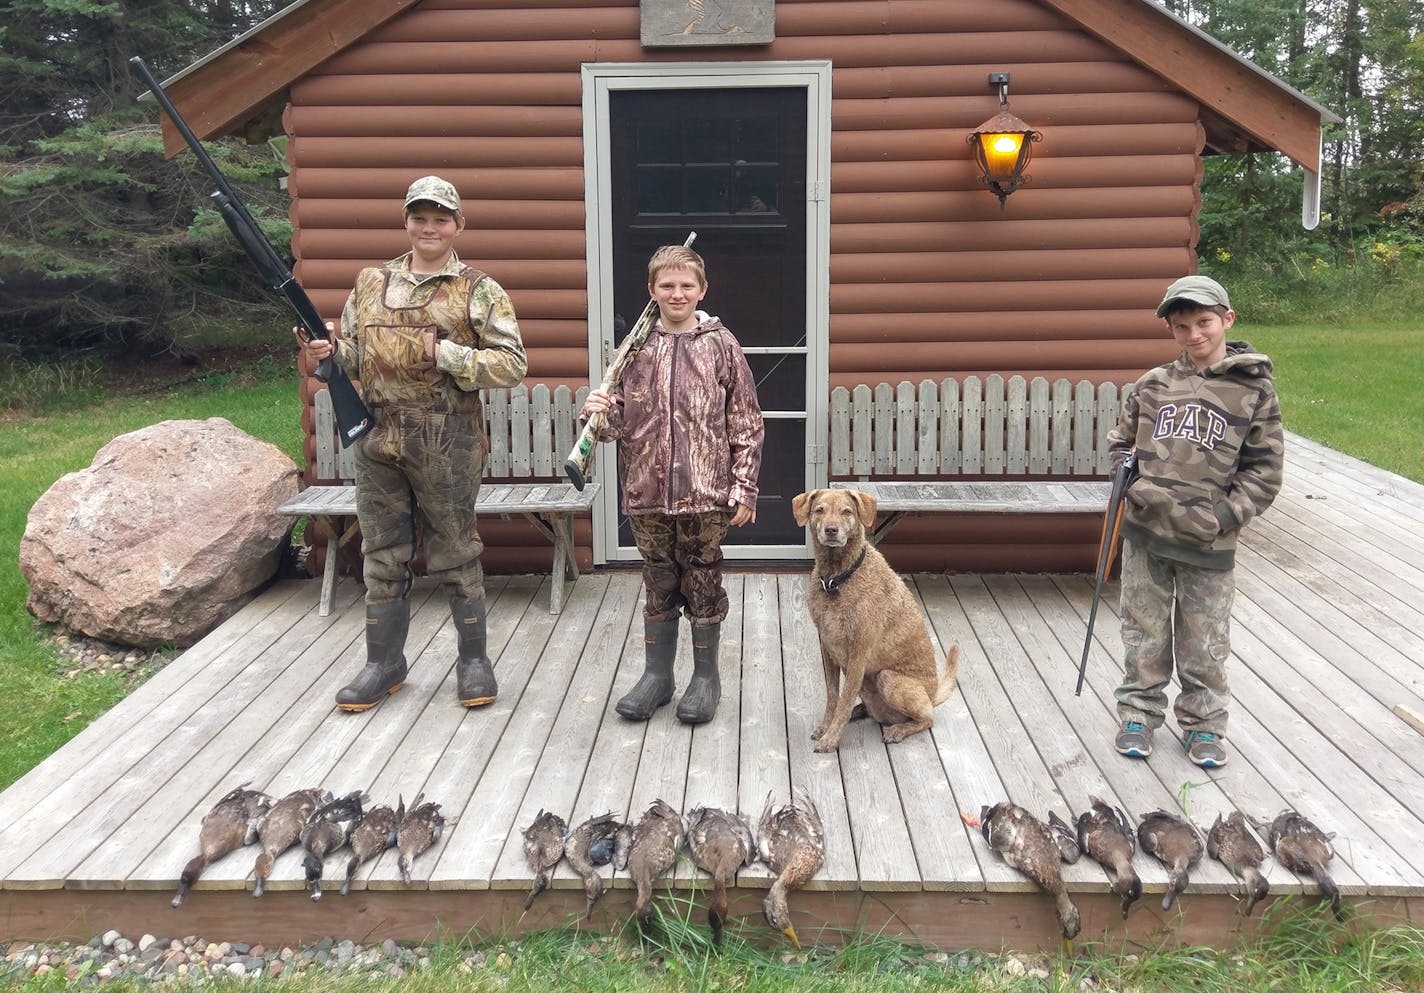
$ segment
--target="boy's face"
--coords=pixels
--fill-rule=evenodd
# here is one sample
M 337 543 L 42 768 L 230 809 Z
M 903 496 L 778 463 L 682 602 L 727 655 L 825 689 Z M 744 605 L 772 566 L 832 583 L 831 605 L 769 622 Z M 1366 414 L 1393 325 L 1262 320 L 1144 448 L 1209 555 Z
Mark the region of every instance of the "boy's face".
M 1234 311 L 1227 310 L 1224 316 L 1211 309 L 1201 309 L 1173 311 L 1165 319 L 1178 344 L 1188 355 L 1199 371 L 1226 358 L 1226 332 L 1234 323 Z
M 664 327 L 671 329 L 684 329 L 695 322 L 695 310 L 706 294 L 707 286 L 699 281 L 697 276 L 692 270 L 685 268 L 668 268 L 660 271 L 649 286 L 650 296 L 657 302 Z
M 425 268 L 442 266 L 453 249 L 456 236 L 464 230 L 464 217 L 431 203 L 418 202 L 406 211 L 406 228 L 411 244 L 415 260 Z

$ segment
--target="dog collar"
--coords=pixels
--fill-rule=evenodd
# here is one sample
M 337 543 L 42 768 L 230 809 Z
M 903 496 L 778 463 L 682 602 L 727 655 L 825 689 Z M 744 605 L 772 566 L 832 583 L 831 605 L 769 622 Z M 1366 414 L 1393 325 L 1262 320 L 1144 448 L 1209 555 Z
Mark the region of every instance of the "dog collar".
M 865 560 L 868 549 L 865 545 L 856 561 L 844 572 L 828 580 L 822 577 L 819 581 L 825 593 L 833 595 L 838 592 L 839 588 L 855 573 Z

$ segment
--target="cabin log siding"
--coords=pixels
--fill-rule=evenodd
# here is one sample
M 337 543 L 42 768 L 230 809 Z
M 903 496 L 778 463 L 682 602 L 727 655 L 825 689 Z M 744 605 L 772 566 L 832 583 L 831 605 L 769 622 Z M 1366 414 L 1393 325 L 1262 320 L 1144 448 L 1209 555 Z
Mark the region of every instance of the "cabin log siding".
M 322 312 L 336 318 L 358 270 L 406 250 L 397 202 L 412 177 L 438 171 L 461 189 L 470 225 L 457 244 L 462 256 L 510 290 L 530 359 L 529 383 L 579 386 L 587 380 L 587 291 L 580 65 L 586 62 L 651 62 L 831 60 L 830 385 L 999 374 L 1123 383 L 1172 355 L 1172 341 L 1151 313 L 1165 284 L 1193 268 L 1205 133 L 1198 101 L 1042 0 L 778 0 L 774 43 L 756 48 L 641 49 L 637 0 L 426 0 L 387 21 L 292 83 L 285 113 L 297 274 Z M 981 518 L 967 524 L 906 522 L 885 550 L 905 568 L 1080 568 L 1097 535 L 1072 533 L 1082 522 L 1014 522 L 999 528 Z M 987 72 L 1010 69 L 1012 110 L 1045 133 L 1029 170 L 1033 180 L 1001 206 L 977 184 L 965 135 L 997 109 Z M 490 569 L 542 565 L 543 540 L 507 547 L 492 523 L 486 553 Z

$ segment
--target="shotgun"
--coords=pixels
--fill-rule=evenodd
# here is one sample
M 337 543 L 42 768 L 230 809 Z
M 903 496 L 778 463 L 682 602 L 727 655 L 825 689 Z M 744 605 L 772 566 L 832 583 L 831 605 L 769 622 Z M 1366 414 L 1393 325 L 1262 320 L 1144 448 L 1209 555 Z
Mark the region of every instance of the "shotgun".
M 658 316 L 658 308 L 655 300 L 650 299 L 642 314 L 617 351 L 598 389 L 608 394 L 617 389 L 629 365 L 650 334 Z M 598 436 L 606 424 L 606 412 L 601 411 L 592 415 L 584 425 L 574 446 L 564 464 L 564 470 L 574 487 L 581 492 L 586 485 L 586 477 Z M 690 232 L 682 247 L 690 248 L 697 236 L 695 231 Z
M 165 92 L 156 76 L 141 56 L 133 56 L 130 62 L 147 83 L 163 110 L 217 187 L 210 196 L 231 231 L 247 255 L 292 308 L 306 334 L 323 340 L 330 336 L 316 307 L 267 240 L 237 195 Z M 374 427 L 373 416 L 345 371 L 329 356 L 318 364 L 314 374 L 329 390 L 341 445 L 346 447 Z
M 1111 568 L 1114 552 L 1121 529 L 1125 493 L 1137 466 L 1137 449 L 1132 449 L 1127 454 L 1114 476 L 1103 524 L 1093 596 L 1088 619 L 1084 645 L 1075 690 L 1075 696 L 1081 695 L 1094 625 L 1104 582 Z

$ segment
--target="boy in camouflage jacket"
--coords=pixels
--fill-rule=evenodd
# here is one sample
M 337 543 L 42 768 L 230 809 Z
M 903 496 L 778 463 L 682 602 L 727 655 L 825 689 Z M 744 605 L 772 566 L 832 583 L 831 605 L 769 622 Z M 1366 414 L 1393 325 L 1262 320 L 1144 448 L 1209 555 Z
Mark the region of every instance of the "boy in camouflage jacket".
M 755 522 L 764 428 L 752 374 L 737 339 L 719 321 L 696 310 L 707 291 L 704 261 L 696 252 L 681 246 L 664 246 L 649 261 L 649 294 L 658 303 L 659 319 L 613 396 L 595 389 L 580 412 L 584 419 L 606 410 L 608 423 L 598 440 L 618 440 L 623 505 L 644 563 L 645 671 L 634 687 L 617 702 L 616 711 L 626 719 L 644 721 L 670 701 L 675 688 L 673 673 L 680 613 L 686 611 L 692 628 L 694 673 L 675 713 L 686 724 L 710 722 L 720 699 L 718 656 L 720 626 L 730 607 L 721 577 L 721 543 L 729 527 Z
M 486 650 L 486 608 L 475 507 L 488 449 L 479 389 L 517 386 L 528 365 L 514 310 L 506 293 L 490 276 L 461 262 L 453 245 L 466 224 L 456 187 L 435 175 L 413 181 L 404 202 L 405 225 L 413 250 L 381 266 L 362 269 L 342 313 L 342 335 L 333 342 L 314 338 L 303 343 L 314 363 L 332 354 L 350 376 L 361 380 L 364 398 L 375 414 L 376 427 L 356 442 L 356 492 L 366 590 L 366 665 L 335 697 L 340 710 L 367 710 L 401 687 L 408 671 L 403 649 L 409 626 L 410 564 L 416 549 L 418 519 L 425 549 L 427 572 L 447 589 L 458 641 L 457 698 L 467 708 L 492 703 L 498 687 Z
M 1205 769 L 1224 765 L 1228 757 L 1224 745 L 1230 696 L 1225 666 L 1229 651 L 1229 616 L 1234 593 L 1234 555 L 1241 527 L 1270 506 L 1281 486 L 1284 460 L 1283 430 L 1270 359 L 1244 342 L 1225 340 L 1235 318 L 1225 288 L 1208 277 L 1193 274 L 1173 282 L 1157 310 L 1182 350 L 1177 360 L 1145 373 L 1125 394 L 1119 421 L 1108 437 L 1115 468 L 1135 447 L 1138 473 L 1125 494 L 1121 606 L 1125 664 L 1124 683 L 1115 691 L 1120 727 L 1114 744 L 1122 755 L 1144 758 L 1151 753 L 1153 731 L 1164 723 L 1167 686 L 1175 666 L 1182 688 L 1173 705 L 1189 760 Z

